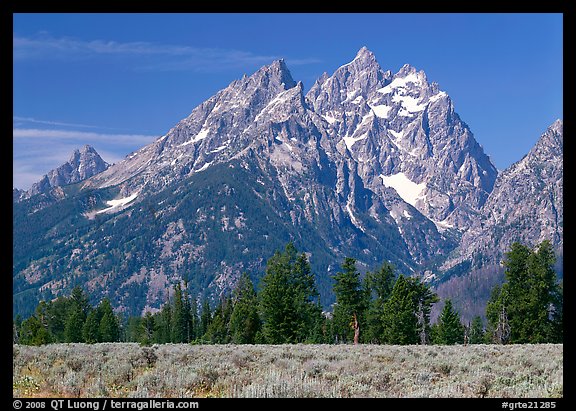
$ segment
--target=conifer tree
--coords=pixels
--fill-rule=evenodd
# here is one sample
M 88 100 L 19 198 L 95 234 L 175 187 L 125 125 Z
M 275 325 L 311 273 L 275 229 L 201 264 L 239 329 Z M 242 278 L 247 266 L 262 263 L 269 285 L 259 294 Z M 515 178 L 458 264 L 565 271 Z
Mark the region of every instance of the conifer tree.
M 188 325 L 187 316 L 188 316 L 186 308 L 180 283 L 179 283 L 174 286 L 173 308 L 171 312 L 172 316 L 171 321 L 171 342 L 176 343 L 183 343 L 187 342 L 188 332 Z
M 382 338 L 383 342 L 390 344 L 417 344 L 419 340 L 418 329 L 418 320 L 416 314 L 416 308 L 413 297 L 411 284 L 405 276 L 401 275 L 397 278 L 389 298 L 384 305 L 384 312 L 382 316 L 383 334 Z
M 40 320 L 34 315 L 23 321 L 20 331 L 20 343 L 24 345 L 33 345 L 35 346 L 47 344 L 52 342 L 48 330 L 42 325 Z
M 261 282 L 262 286 L 259 296 L 259 305 L 262 322 L 262 336 L 266 342 L 274 344 L 303 342 L 310 336 L 314 316 L 316 312 L 314 299 L 317 295 L 314 279 L 305 253 L 298 256 L 298 252 L 293 243 L 288 243 L 283 253 L 277 252 L 267 261 L 266 273 Z
M 212 319 L 204 336 L 207 341 L 214 344 L 224 344 L 229 342 L 229 322 L 231 311 L 231 298 L 224 297 L 216 307 L 213 313 Z
M 156 327 L 155 320 L 154 316 L 148 311 L 147 311 L 141 322 L 142 330 L 142 338 L 140 342 L 144 345 L 151 345 L 154 340 L 155 331 Z
M 200 323 L 198 311 L 198 305 L 196 299 L 191 297 L 189 305 L 189 325 L 189 329 L 190 335 L 189 342 L 195 341 L 199 337 Z
M 101 318 L 101 310 L 95 309 L 89 313 L 85 322 L 83 326 L 83 339 L 85 343 L 91 344 L 101 342 L 100 332 L 99 330 Z
M 256 334 L 260 329 L 260 321 L 257 308 L 257 296 L 252 282 L 247 273 L 243 273 L 233 293 L 233 309 L 230 320 L 230 332 L 231 342 L 235 344 L 251 344 L 255 343 Z
M 163 306 L 160 312 L 156 317 L 157 321 L 155 341 L 161 344 L 173 342 L 172 339 L 172 306 L 169 296 L 167 302 Z
M 360 279 L 360 274 L 356 268 L 356 261 L 354 258 L 346 257 L 341 267 L 342 271 L 333 276 L 335 283 L 333 288 L 336 299 L 334 310 L 334 323 L 337 330 L 341 337 L 345 341 L 352 341 L 358 345 L 362 320 L 366 306 L 366 294 L 362 286 Z
M 116 342 L 120 340 L 120 325 L 118 319 L 114 313 L 110 302 L 108 298 L 104 298 L 101 302 L 97 309 L 101 314 L 101 318 L 99 328 L 100 342 Z
M 88 298 L 80 287 L 76 286 L 73 290 L 70 297 L 70 302 L 66 320 L 65 323 L 64 337 L 66 342 L 71 343 L 83 342 L 83 326 L 89 312 L 92 308 L 88 302 Z
M 202 339 L 205 334 L 208 330 L 208 328 L 212 320 L 212 314 L 210 306 L 208 299 L 204 298 L 202 305 L 202 309 L 200 318 L 200 322 L 199 337 Z
M 382 316 L 384 312 L 384 305 L 391 293 L 394 285 L 395 276 L 393 264 L 385 262 L 379 269 L 373 272 L 367 272 L 364 281 L 364 287 L 369 295 L 369 305 L 366 314 L 366 324 L 365 341 L 373 343 L 382 343 L 383 328 L 382 323 Z
M 461 323 L 459 314 L 454 308 L 450 299 L 447 299 L 439 319 L 436 339 L 434 342 L 438 344 L 443 344 L 447 345 L 460 344 L 464 343 L 464 327 Z
M 506 253 L 505 268 L 505 283 L 500 286 L 495 286 L 487 306 L 486 313 L 491 333 L 497 342 L 524 343 L 538 343 L 558 341 L 557 325 L 561 318 L 560 291 L 553 266 L 556 260 L 551 243 L 545 239 L 534 252 L 526 246 L 519 243 L 512 244 L 510 251 Z

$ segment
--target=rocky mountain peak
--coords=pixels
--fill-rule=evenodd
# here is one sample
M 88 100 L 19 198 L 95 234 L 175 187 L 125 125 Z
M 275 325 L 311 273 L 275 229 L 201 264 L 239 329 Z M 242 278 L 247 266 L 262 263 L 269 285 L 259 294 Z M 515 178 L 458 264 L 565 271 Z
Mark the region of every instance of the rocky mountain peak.
M 563 121 L 559 119 L 547 128 L 547 129 L 542 135 L 536 144 L 529 153 L 528 155 L 535 155 L 549 157 L 555 155 L 561 154 L 563 149 Z
M 253 77 L 257 78 L 261 75 L 269 79 L 272 86 L 278 85 L 284 89 L 288 89 L 297 85 L 293 78 L 283 58 L 275 61 L 271 65 L 262 67 Z
M 357 53 L 356 57 L 355 57 L 354 61 L 357 61 L 362 64 L 369 64 L 376 63 L 376 59 L 375 56 L 372 51 L 371 51 L 365 46 L 363 46 Z
M 27 198 L 33 195 L 46 192 L 53 188 L 79 182 L 89 178 L 106 170 L 111 165 L 104 161 L 94 148 L 90 145 L 86 145 L 81 148 L 74 150 L 68 162 L 50 171 L 39 181 L 33 184 L 30 189 L 20 196 L 20 198 Z

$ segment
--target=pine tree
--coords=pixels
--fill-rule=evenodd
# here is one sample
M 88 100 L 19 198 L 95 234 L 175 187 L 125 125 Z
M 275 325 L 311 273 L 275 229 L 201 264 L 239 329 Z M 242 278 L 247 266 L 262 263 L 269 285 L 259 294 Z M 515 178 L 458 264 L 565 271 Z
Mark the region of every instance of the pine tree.
M 101 302 L 97 309 L 101 313 L 101 318 L 99 326 L 99 333 L 101 342 L 118 342 L 120 339 L 120 325 L 118 319 L 114 313 L 110 302 L 108 298 L 104 298 Z
M 190 307 L 189 312 L 190 326 L 189 324 L 190 336 L 189 341 L 191 342 L 196 340 L 199 336 L 200 330 L 200 323 L 196 298 L 191 298 L 189 306 Z
M 95 309 L 89 313 L 85 322 L 82 330 L 84 342 L 91 344 L 101 342 L 100 332 L 99 330 L 101 318 L 101 310 Z
M 20 342 L 20 334 L 22 323 L 22 319 L 20 314 L 17 314 L 16 318 L 13 321 L 13 344 L 19 344 Z
M 48 314 L 49 318 L 48 329 L 53 338 L 53 342 L 66 342 L 65 333 L 65 326 L 67 317 L 70 310 L 71 302 L 71 298 L 62 296 L 61 296 L 48 304 Z
M 51 343 L 52 341 L 47 329 L 42 325 L 39 319 L 35 316 L 32 316 L 27 319 L 23 321 L 20 331 L 20 343 L 24 345 L 32 345 L 37 346 Z
M 341 267 L 342 271 L 337 273 L 333 277 L 335 281 L 333 288 L 336 299 L 336 303 L 334 309 L 334 322 L 338 332 L 344 341 L 352 341 L 358 345 L 364 311 L 366 307 L 366 294 L 362 286 L 360 279 L 360 274 L 356 268 L 356 261 L 354 258 L 346 257 Z
M 386 343 L 391 344 L 417 344 L 419 340 L 418 327 L 418 320 L 416 314 L 416 308 L 413 296 L 413 291 L 410 283 L 406 277 L 400 274 L 395 283 L 390 296 L 384 305 L 384 312 L 382 316 L 383 332 L 382 340 Z
M 252 282 L 247 273 L 243 273 L 233 293 L 234 302 L 233 309 L 230 320 L 230 329 L 231 343 L 236 344 L 254 344 L 256 335 L 260 328 L 260 321 L 257 308 L 257 296 Z
M 48 310 L 48 304 L 42 300 L 35 310 L 34 314 L 26 320 L 22 322 L 19 332 L 20 343 L 26 345 L 42 345 L 52 343 L 53 339 L 48 328 L 49 321 Z
M 464 343 L 464 327 L 461 323 L 459 314 L 453 307 L 451 300 L 447 299 L 440 316 L 438 324 L 437 337 L 434 342 L 438 344 L 445 344 L 447 345 L 460 344 Z
M 83 342 L 83 328 L 84 322 L 86 317 L 80 312 L 74 309 L 68 316 L 65 325 L 65 341 L 68 343 L 74 343 Z
M 295 333 L 293 321 L 294 312 L 292 308 L 292 299 L 290 287 L 290 269 L 292 261 L 294 257 L 291 253 L 292 249 L 287 247 L 286 252 L 282 254 L 277 250 L 267 263 L 265 276 L 261 280 L 262 288 L 259 294 L 260 299 L 259 303 L 260 309 L 260 314 L 263 321 L 262 330 L 263 336 L 267 343 L 276 344 L 280 344 L 294 342 Z
M 212 314 L 211 310 L 210 305 L 207 299 L 205 297 L 202 304 L 202 309 L 200 319 L 200 327 L 198 336 L 202 339 L 207 331 L 210 324 L 212 320 Z
M 154 340 L 154 337 L 156 328 L 155 319 L 153 315 L 148 311 L 147 311 L 141 322 L 142 332 L 142 337 L 140 341 L 143 345 L 151 345 Z
M 549 241 L 543 241 L 534 252 L 520 243 L 513 243 L 510 250 L 506 255 L 505 266 L 505 283 L 494 288 L 486 310 L 486 316 L 488 320 L 490 333 L 498 343 L 537 343 L 558 341 L 557 325 L 561 318 L 560 292 L 553 267 L 555 262 L 555 256 Z
M 185 337 L 184 341 L 188 343 L 192 341 L 195 337 L 194 330 L 195 322 L 192 316 L 192 308 L 190 298 L 188 291 L 188 283 L 189 282 L 185 281 L 183 293 L 184 327 L 184 331 Z
M 155 331 L 156 331 L 154 340 L 161 344 L 174 342 L 171 340 L 172 336 L 172 328 L 171 324 L 172 318 L 172 307 L 171 302 L 169 296 L 167 302 L 163 306 L 159 314 L 157 314 L 156 321 L 157 327 L 156 325 Z
M 178 343 L 183 343 L 187 342 L 188 330 L 187 312 L 180 283 L 179 283 L 174 286 L 174 292 L 172 313 L 171 326 L 171 342 Z
M 306 340 L 306 342 L 313 344 L 322 344 L 331 342 L 330 339 L 330 334 L 327 328 L 327 320 L 323 313 L 322 306 L 320 302 L 320 298 L 318 297 L 317 303 L 315 306 L 314 310 L 311 314 L 312 319 L 312 323 L 311 327 L 310 334 Z
M 265 341 L 272 344 L 293 343 L 303 342 L 310 336 L 316 312 L 314 298 L 318 295 L 309 263 L 305 254 L 298 255 L 298 252 L 292 243 L 288 243 L 283 254 L 278 251 L 267 261 L 266 273 L 261 282 L 262 288 L 259 294 L 259 300 L 260 316 L 262 320 L 262 335 Z
M 83 326 L 89 312 L 92 308 L 88 302 L 88 298 L 80 287 L 78 286 L 73 289 L 70 297 L 70 301 L 64 331 L 64 337 L 66 342 L 71 343 L 83 342 Z
M 563 322 L 563 280 L 561 280 L 558 286 L 557 291 L 554 296 L 553 305 L 551 316 L 551 329 L 550 342 L 555 343 L 563 343 L 563 329 L 564 331 Z
M 369 306 L 366 315 L 366 324 L 365 341 L 373 343 L 382 343 L 383 327 L 381 318 L 384 312 L 384 305 L 391 293 L 394 285 L 395 276 L 394 271 L 394 267 L 390 262 L 385 262 L 380 268 L 374 272 L 367 272 L 364 281 L 364 287 L 369 294 Z
M 145 317 L 134 316 L 130 316 L 127 320 L 126 324 L 125 339 L 126 342 L 135 342 L 142 343 L 143 339 L 143 327 L 142 323 Z
M 231 298 L 223 298 L 216 307 L 213 313 L 212 319 L 204 336 L 207 341 L 214 344 L 224 344 L 229 342 L 229 320 L 231 312 Z
M 430 313 L 432 304 L 433 304 L 439 300 L 438 296 L 432 292 L 429 286 L 416 278 L 409 278 L 406 280 L 410 283 L 412 297 L 416 308 L 415 313 L 417 320 L 417 330 L 419 338 L 419 343 L 423 345 L 430 343 Z

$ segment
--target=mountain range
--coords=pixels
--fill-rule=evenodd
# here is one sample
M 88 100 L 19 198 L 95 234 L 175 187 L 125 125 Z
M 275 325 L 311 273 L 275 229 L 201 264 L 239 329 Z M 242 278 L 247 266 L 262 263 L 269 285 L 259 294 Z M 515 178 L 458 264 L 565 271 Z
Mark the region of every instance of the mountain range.
M 558 251 L 562 251 L 563 128 L 560 119 L 550 126 L 525 157 L 500 174 L 455 110 L 451 98 L 422 72 L 407 64 L 396 73 L 383 70 L 372 53 L 363 46 L 352 61 L 338 68 L 332 75 L 324 73 L 305 94 L 303 83 L 294 80 L 282 59 L 237 80 L 201 104 L 165 134 L 113 165 L 106 164 L 90 146 L 75 153 L 67 164 L 49 173 L 28 191 L 14 190 L 14 255 L 13 270 L 14 312 L 27 313 L 31 302 L 53 297 L 79 284 L 89 291 L 95 300 L 108 295 L 117 310 L 134 315 L 161 307 L 174 283 L 185 279 L 195 294 L 214 297 L 230 291 L 244 270 L 256 280 L 262 276 L 267 259 L 290 240 L 309 255 L 323 303 L 327 308 L 333 300 L 331 278 L 346 255 L 355 257 L 362 272 L 390 260 L 403 274 L 418 275 L 438 288 L 488 266 L 498 266 L 511 242 L 519 240 L 534 246 L 543 239 L 550 239 Z M 475 293 L 459 289 L 461 306 Z

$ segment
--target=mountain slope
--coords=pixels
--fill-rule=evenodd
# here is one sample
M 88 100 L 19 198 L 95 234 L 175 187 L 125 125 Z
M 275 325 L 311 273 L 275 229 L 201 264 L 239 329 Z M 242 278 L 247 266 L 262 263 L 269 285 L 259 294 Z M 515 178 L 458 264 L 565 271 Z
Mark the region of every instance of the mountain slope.
M 23 199 L 14 207 L 14 312 L 25 314 L 39 298 L 50 298 L 78 284 L 87 288 L 95 301 L 104 296 L 111 298 L 116 309 L 133 315 L 162 306 L 173 283 L 186 279 L 193 293 L 213 297 L 230 290 L 244 270 L 257 281 L 262 275 L 267 258 L 290 241 L 309 254 L 324 306 L 333 302 L 331 277 L 345 256 L 357 257 L 360 270 L 373 269 L 387 259 L 404 274 L 431 274 L 475 227 L 496 180 L 496 170 L 456 112 L 448 95 L 407 64 L 397 73 L 382 70 L 371 51 L 363 47 L 351 62 L 320 78 L 305 95 L 302 83 L 294 80 L 282 59 L 234 82 L 201 104 L 164 135 L 90 178 Z
M 439 269 L 440 276 L 434 281 L 438 295 L 442 298 L 450 298 L 458 309 L 465 321 L 470 321 L 477 315 L 484 316 L 486 305 L 493 287 L 504 280 L 504 269 L 502 263 L 513 242 L 519 242 L 533 248 L 544 240 L 550 240 L 558 258 L 555 269 L 559 276 L 563 276 L 563 126 L 562 120 L 557 120 L 545 131 L 527 155 L 499 174 L 494 187 L 480 213 L 479 217 L 468 231 L 464 233 L 458 246 L 448 257 Z
M 563 242 L 563 121 L 557 120 L 544 132 L 530 152 L 519 161 L 513 164 L 499 175 L 492 191 L 473 227 L 463 235 L 459 246 L 443 266 L 447 270 L 464 261 L 470 261 L 473 268 L 485 264 L 498 264 L 515 241 L 534 247 L 544 240 L 550 240 L 555 248 L 561 253 Z

